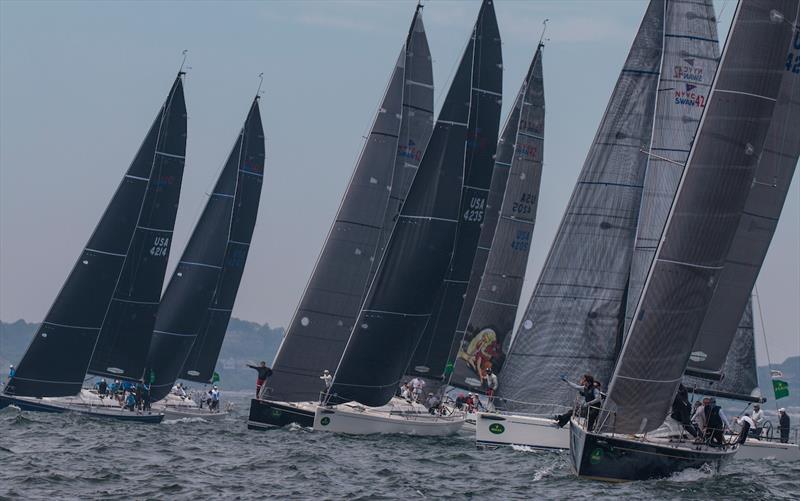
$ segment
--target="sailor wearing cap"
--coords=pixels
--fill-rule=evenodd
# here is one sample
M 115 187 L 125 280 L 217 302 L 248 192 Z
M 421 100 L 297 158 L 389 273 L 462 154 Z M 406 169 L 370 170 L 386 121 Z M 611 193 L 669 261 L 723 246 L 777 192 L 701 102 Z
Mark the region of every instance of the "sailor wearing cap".
M 779 423 L 780 439 L 781 443 L 788 443 L 789 439 L 790 423 L 790 419 L 784 407 L 778 410 L 779 416 Z

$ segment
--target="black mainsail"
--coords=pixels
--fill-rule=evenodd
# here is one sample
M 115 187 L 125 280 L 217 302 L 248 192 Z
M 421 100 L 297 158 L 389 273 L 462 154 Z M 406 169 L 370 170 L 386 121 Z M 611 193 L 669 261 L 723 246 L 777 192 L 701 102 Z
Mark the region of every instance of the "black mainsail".
M 464 304 L 478 245 L 484 226 L 495 162 L 502 101 L 502 55 L 499 32 L 492 2 L 484 2 L 473 32 L 474 42 L 466 54 L 472 61 L 461 60 L 463 65 L 470 64 L 472 85 L 468 118 L 466 123 L 468 135 L 463 163 L 463 181 L 460 210 L 453 252 L 446 274 L 437 293 L 432 312 L 408 368 L 408 373 L 443 380 L 446 367 L 456 334 L 458 318 Z
M 186 136 L 186 113 L 181 72 L 178 74 L 163 105 L 103 215 L 18 366 L 16 374 L 5 388 L 5 393 L 20 396 L 70 396 L 79 392 L 91 360 L 106 373 L 114 376 L 140 377 L 158 302 L 171 239 L 183 171 Z M 113 354 L 111 348 L 125 350 Z M 119 372 L 105 370 L 119 367 Z
M 542 46 L 540 42 L 498 142 L 495 165 L 483 227 L 456 333 L 456 347 L 450 351 L 452 357 L 457 356 L 449 384 L 474 390 L 480 387 L 487 367 L 499 375 L 503 360 L 503 344 L 510 340 L 525 275 L 538 203 L 543 157 L 545 106 L 542 63 Z
M 556 236 L 499 378 L 499 394 L 505 399 L 508 410 L 551 414 L 573 401 L 574 391 L 557 379 L 559 374 L 576 378 L 580 373 L 589 372 L 603 379 L 611 374 L 624 321 L 624 304 L 647 157 L 640 151 L 649 149 L 654 119 L 655 103 L 661 67 L 666 2 L 662 0 L 652 0 L 646 11 L 577 182 Z
M 660 426 L 668 412 L 726 264 L 728 253 L 735 238 L 752 186 L 759 158 L 763 153 L 782 83 L 797 76 L 785 70 L 786 50 L 794 36 L 794 23 L 785 19 L 797 19 L 799 5 L 796 0 L 754 0 L 739 3 L 707 104 L 658 248 L 612 378 L 603 408 L 606 419 L 601 424 L 601 430 L 624 434 L 648 432 Z M 742 309 L 733 314 L 736 323 L 740 320 Z
M 381 406 L 392 398 L 426 326 L 434 317 L 434 301 L 446 278 L 462 281 L 464 290 L 477 243 L 490 181 L 499 123 L 501 69 L 500 42 L 492 0 L 484 0 L 470 38 L 457 70 L 418 170 L 336 372 L 330 394 L 334 401 L 355 400 L 365 405 Z M 451 329 L 447 334 L 447 345 L 441 363 L 443 367 L 453 334 Z M 495 118 L 493 124 L 484 119 L 484 114 Z M 469 265 L 463 267 L 465 257 L 469 257 Z M 454 249 L 456 241 L 465 245 Z M 466 277 L 460 276 L 466 268 Z
M 151 396 L 153 400 L 159 400 L 167 395 L 178 377 L 201 382 L 210 382 L 226 330 L 245 265 L 256 220 L 263 181 L 265 154 L 264 135 L 257 96 L 253 101 L 244 124 L 164 293 L 158 311 L 148 357 L 146 379 L 152 383 Z
M 419 5 L 412 20 L 410 29 L 364 147 L 314 270 L 276 358 L 270 383 L 270 400 L 301 401 L 317 400 L 324 387 L 319 378 L 323 369 L 334 370 L 342 355 L 370 283 L 396 220 L 398 208 L 406 196 L 433 127 L 433 83 L 432 64 Z

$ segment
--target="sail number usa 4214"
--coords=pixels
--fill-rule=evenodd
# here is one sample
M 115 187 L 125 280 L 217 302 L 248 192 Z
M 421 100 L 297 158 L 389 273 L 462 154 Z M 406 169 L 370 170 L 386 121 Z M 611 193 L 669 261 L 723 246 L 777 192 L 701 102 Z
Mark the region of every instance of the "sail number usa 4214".
M 162 256 L 167 256 L 169 248 L 170 237 L 155 237 L 152 245 L 149 251 L 150 255 L 159 257 Z

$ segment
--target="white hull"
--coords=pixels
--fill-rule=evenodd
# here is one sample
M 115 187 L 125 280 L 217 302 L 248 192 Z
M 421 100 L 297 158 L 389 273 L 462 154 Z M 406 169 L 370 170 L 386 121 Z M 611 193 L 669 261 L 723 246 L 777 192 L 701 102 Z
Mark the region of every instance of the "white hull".
M 395 398 L 388 405 L 378 408 L 366 407 L 353 402 L 329 407 L 319 406 L 315 409 L 314 430 L 357 435 L 374 434 L 402 434 L 426 436 L 446 436 L 455 434 L 463 427 L 465 420 L 464 413 L 458 413 L 448 416 L 435 416 L 428 413 L 424 406 L 417 404 L 410 404 L 404 400 Z
M 111 397 L 101 397 L 94 391 L 83 389 L 78 395 L 66 397 L 45 397 L 41 398 L 27 397 L 10 397 L 17 401 L 11 404 L 23 410 L 29 410 L 47 412 L 75 412 L 94 416 L 133 421 L 160 422 L 163 417 L 162 413 L 155 409 L 148 412 L 131 411 L 122 407 L 117 400 Z
M 736 457 L 739 459 L 773 459 L 785 461 L 796 461 L 800 460 L 800 448 L 797 444 L 762 441 L 751 438 L 748 438 L 746 442 L 740 446 Z
M 153 410 L 163 412 L 166 420 L 173 420 L 199 418 L 206 420 L 216 420 L 225 418 L 229 413 L 227 408 L 221 408 L 218 411 L 212 412 L 206 407 L 201 407 L 192 399 L 188 397 L 181 397 L 176 395 L 170 394 L 162 400 L 152 404 Z
M 536 449 L 563 450 L 569 449 L 570 433 L 568 427 L 560 428 L 555 424 L 554 420 L 540 417 L 478 412 L 476 423 L 476 445 L 492 447 L 503 446 L 517 446 L 528 447 Z

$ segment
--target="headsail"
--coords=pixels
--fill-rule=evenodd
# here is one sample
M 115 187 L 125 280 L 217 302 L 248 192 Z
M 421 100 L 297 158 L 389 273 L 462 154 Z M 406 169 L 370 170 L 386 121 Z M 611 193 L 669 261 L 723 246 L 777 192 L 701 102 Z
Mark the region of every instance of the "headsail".
M 502 346 L 510 340 L 525 274 L 537 209 L 543 157 L 545 108 L 542 63 L 542 44 L 539 44 L 506 123 L 498 143 L 492 183 L 478 249 L 474 261 L 467 293 L 458 323 L 454 349 L 450 351 L 451 357 L 456 356 L 450 384 L 474 390 L 480 387 L 486 368 L 492 368 L 496 375 L 501 370 L 505 351 Z
M 183 167 L 186 136 L 186 115 L 181 74 L 175 80 L 166 100 L 93 233 L 18 366 L 16 375 L 5 388 L 6 393 L 24 396 L 69 396 L 80 391 L 99 333 L 119 322 L 119 310 L 127 305 L 123 300 L 144 298 L 147 303 L 140 308 L 136 303 L 129 303 L 140 315 L 135 324 L 137 329 L 152 329 L 154 314 L 148 305 L 153 291 L 156 306 L 168 252 Z M 110 359 L 106 367 L 121 365 Z M 113 296 L 117 305 L 109 307 Z M 126 363 L 125 370 L 134 370 Z
M 494 150 L 499 122 L 499 84 L 501 76 L 500 43 L 492 0 L 484 0 L 471 37 L 457 70 L 407 198 L 336 372 L 331 394 L 335 401 L 354 400 L 366 405 L 379 406 L 391 399 L 426 326 L 432 319 L 434 300 L 450 270 L 464 271 L 454 255 L 474 254 L 479 228 L 475 221 L 482 219 L 493 163 L 489 151 Z M 462 229 L 472 237 L 465 240 L 472 248 L 454 249 L 454 242 L 463 240 L 458 234 Z M 485 110 L 490 117 L 493 112 L 498 119 L 492 124 L 478 120 Z M 481 205 L 470 208 L 471 200 L 482 200 Z M 482 135 L 492 140 L 491 144 L 480 142 Z M 449 332 L 447 349 L 453 333 Z
M 712 0 L 667 1 L 662 69 L 656 106 L 657 120 L 649 153 L 632 261 L 625 314 L 625 333 L 629 326 L 657 247 L 701 117 L 718 64 L 719 50 L 716 19 Z
M 702 327 L 696 341 L 688 367 L 692 372 L 709 374 L 719 373 L 726 361 L 741 313 L 745 308 L 773 236 L 800 156 L 800 65 L 800 33 L 796 28 L 793 40 L 786 51 L 784 70 L 795 78 L 784 78 L 782 83 L 762 154 L 759 159 L 745 207 Z M 785 19 L 790 20 L 792 16 L 788 12 Z
M 603 430 L 618 433 L 640 433 L 650 431 L 660 426 L 668 412 L 721 275 L 750 191 L 758 160 L 762 152 L 783 79 L 797 76 L 784 70 L 787 49 L 793 36 L 793 23 L 783 21 L 797 17 L 798 2 L 790 0 L 754 0 L 739 3 L 704 114 L 674 201 L 629 332 L 617 363 L 604 406 Z
M 185 157 L 186 133 L 186 115 L 182 85 L 177 82 L 170 103 L 171 111 L 160 124 L 155 150 L 147 160 L 152 166 L 146 192 L 119 278 L 117 282 L 93 352 L 88 372 L 95 375 L 135 380 L 142 377 L 159 303 L 165 275 L 179 200 Z
M 492 3 L 487 1 L 482 9 L 475 31 L 475 43 L 472 58 L 472 81 L 471 98 L 460 210 L 453 255 L 445 277 L 437 294 L 431 316 L 409 365 L 408 373 L 443 380 L 445 370 L 456 335 L 458 318 L 464 303 L 479 240 L 485 227 L 485 218 L 494 168 L 502 101 L 502 60 L 500 38 Z
M 623 324 L 624 303 L 647 156 L 640 151 L 649 147 L 654 115 L 654 106 L 660 71 L 665 5 L 664 0 L 652 0 L 647 9 L 590 150 L 529 304 L 520 324 L 500 378 L 499 391 L 509 409 L 552 414 L 573 400 L 574 392 L 557 378 L 562 373 L 576 378 L 581 372 L 591 372 L 602 380 L 611 373 Z
M 319 376 L 323 369 L 334 370 L 341 357 L 388 237 L 394 226 L 398 206 L 404 200 L 432 130 L 433 90 L 432 64 L 421 14 L 421 7 L 417 7 L 410 29 L 367 140 L 314 270 L 276 358 L 270 383 L 270 398 L 289 401 L 316 400 L 323 389 Z
M 151 398 L 156 401 L 167 395 L 175 381 L 180 377 L 209 383 L 219 353 L 245 264 L 256 220 L 263 179 L 265 151 L 264 137 L 257 96 L 252 104 L 244 124 L 161 300 L 148 356 L 146 379 L 152 383 Z

